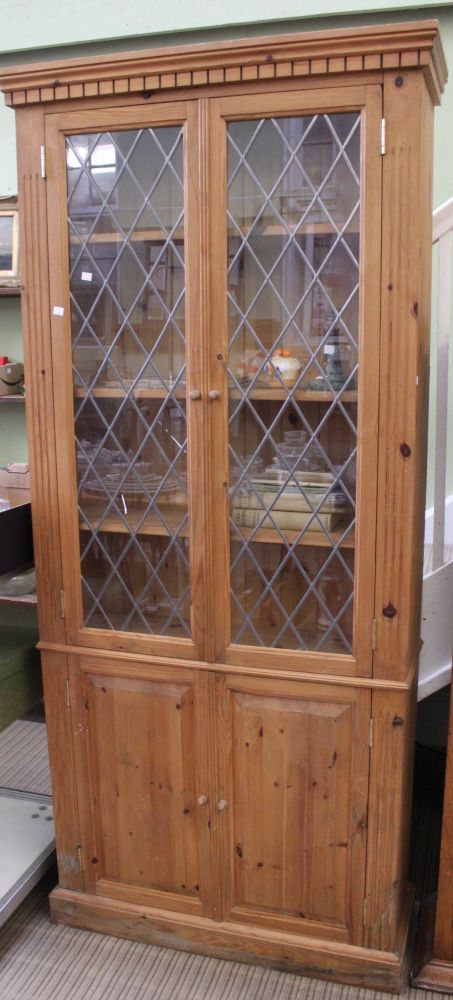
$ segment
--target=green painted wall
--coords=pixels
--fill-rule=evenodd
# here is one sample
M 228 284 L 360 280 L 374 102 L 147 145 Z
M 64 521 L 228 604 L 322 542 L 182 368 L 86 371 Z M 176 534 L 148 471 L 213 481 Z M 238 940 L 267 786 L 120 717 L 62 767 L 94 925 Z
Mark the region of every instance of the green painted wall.
M 445 54 L 453 76 L 453 0 L 440 0 L 434 8 L 415 0 L 368 2 L 361 0 L 303 0 L 232 0 L 224 4 L 214 0 L 170 0 L 160 5 L 150 5 L 148 0 L 109 0 L 108 6 L 100 0 L 79 0 L 76 18 L 69 18 L 64 4 L 59 0 L 16 0 L 13 7 L 4 0 L 0 0 L 2 31 L 0 42 L 0 65 L 75 56 L 81 53 L 93 54 L 151 46 L 206 41 L 216 38 L 231 38 L 279 31 L 314 30 L 318 28 L 432 17 L 439 18 Z M 446 87 L 442 107 L 435 112 L 434 208 L 453 195 L 453 79 Z M 13 113 L 4 107 L 0 99 L 0 195 L 16 194 L 17 186 Z M 23 413 L 7 411 L 5 405 L 0 412 L 0 465 L 14 459 L 23 460 L 26 449 Z M 12 356 L 19 351 L 20 307 L 17 301 L 0 300 L 0 338 L 1 352 Z M 427 506 L 432 505 L 433 491 L 434 424 L 432 419 L 435 387 L 434 378 L 431 392 Z M 449 448 L 447 492 L 453 492 L 453 448 Z M 450 359 L 451 397 L 453 401 L 453 348 Z M 450 440 L 453 440 L 453 404 L 450 416 Z
M 7 52 L 34 49 L 41 45 L 49 47 L 146 36 L 217 28 L 228 29 L 240 25 L 243 34 L 245 27 L 259 25 L 261 30 L 278 22 L 288 22 L 319 18 L 372 13 L 375 20 L 381 20 L 397 10 L 405 16 L 419 8 L 427 8 L 421 0 L 375 0 L 369 3 L 362 0 L 303 0 L 232 0 L 221 2 L 214 0 L 168 0 L 160 4 L 150 4 L 148 0 L 109 0 L 108 4 L 95 0 L 78 0 L 76 17 L 68 15 L 67 5 L 55 0 L 41 0 L 38 6 L 35 0 L 15 0 L 13 9 L 8 3 L 8 15 L 2 18 L 2 51 Z M 449 7 L 449 0 L 438 0 L 437 7 Z

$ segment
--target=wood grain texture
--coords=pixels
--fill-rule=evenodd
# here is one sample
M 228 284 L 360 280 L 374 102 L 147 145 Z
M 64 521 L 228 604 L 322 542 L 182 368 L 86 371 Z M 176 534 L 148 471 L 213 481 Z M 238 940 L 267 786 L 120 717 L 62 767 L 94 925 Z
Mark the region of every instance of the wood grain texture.
M 77 794 L 71 711 L 68 701 L 68 661 L 65 655 L 47 652 L 41 654 L 45 707 L 52 789 L 52 800 L 55 823 L 59 884 L 63 887 L 74 890 L 84 888 L 83 875 L 80 863 L 80 841 L 79 802 Z
M 205 733 L 203 690 L 206 680 L 200 679 L 201 695 L 198 697 L 198 673 L 185 668 L 179 671 L 165 665 L 134 671 L 125 660 L 111 673 L 106 659 L 100 672 L 98 662 L 89 658 L 80 662 L 72 658 L 71 692 L 74 699 L 74 738 L 77 743 L 76 763 L 78 780 L 82 791 L 82 848 L 87 886 L 102 895 L 113 885 L 113 896 L 132 898 L 164 907 L 168 896 L 170 908 L 189 912 L 200 911 L 209 892 L 206 876 L 209 866 L 201 863 L 199 844 L 203 844 L 208 812 L 198 800 L 210 787 L 206 772 L 209 763 L 199 749 L 198 731 Z
M 38 108 L 17 123 L 19 197 L 21 206 L 20 221 L 20 267 L 23 285 L 21 302 L 27 399 L 26 414 L 29 445 L 30 479 L 35 562 L 37 571 L 38 617 L 41 636 L 50 641 L 65 642 L 66 634 L 61 612 L 62 571 L 58 524 L 59 517 L 57 487 L 54 422 L 52 351 L 49 324 L 48 261 L 46 199 L 46 183 L 41 177 L 40 147 L 44 140 L 43 119 Z
M 90 98 L 89 107 L 94 110 L 99 110 L 128 108 L 133 117 L 136 110 L 173 103 L 177 101 L 185 102 L 194 98 L 194 88 L 186 81 L 186 85 L 177 90 L 148 90 L 133 93 L 131 105 L 131 93 L 115 93 L 113 87 L 104 96 L 101 88 L 98 96 Z M 347 88 L 352 84 L 369 85 L 382 85 L 383 74 L 381 69 L 364 71 L 359 76 L 352 78 L 344 73 L 331 74 L 324 76 L 317 76 L 315 82 L 316 90 Z M 259 82 L 259 89 L 261 93 L 296 92 L 302 93 L 306 90 L 313 90 L 314 82 L 312 76 L 296 76 L 289 78 L 261 78 Z M 246 95 L 250 93 L 250 82 L 242 80 L 240 72 L 232 76 L 231 81 L 216 85 L 215 90 L 208 82 L 197 87 L 196 99 L 217 97 Z M 54 102 L 40 109 L 45 114 L 86 111 L 87 101 L 83 93 L 67 102 Z M 13 109 L 15 115 L 26 116 L 35 106 L 26 104 Z M 229 74 L 225 74 L 228 81 Z
M 330 672 L 324 672 L 314 657 L 309 669 L 300 670 L 300 666 L 289 669 L 284 662 L 274 668 L 266 667 L 265 676 L 277 679 L 297 680 L 328 684 L 333 684 L 361 689 L 405 692 L 411 688 L 415 673 L 415 668 L 405 681 L 388 681 L 377 678 L 361 677 L 345 674 L 339 669 L 334 673 L 333 659 L 330 665 Z M 214 671 L 221 674 L 227 673 L 263 677 L 263 670 L 260 662 L 264 652 L 260 649 L 257 654 L 243 663 L 210 663 L 206 661 L 197 661 L 196 668 L 202 671 Z M 153 664 L 162 664 L 163 658 L 128 652 L 127 657 L 130 668 L 141 672 L 141 663 L 146 670 Z M 60 652 L 87 657 L 88 651 L 84 647 L 43 643 L 39 643 L 38 648 L 54 652 Z M 109 650 L 109 670 L 115 670 L 113 664 L 124 659 L 124 653 Z M 177 659 L 166 657 L 165 662 L 171 670 L 173 666 L 181 668 L 187 663 L 183 658 Z M 105 660 L 105 650 L 92 648 L 88 652 L 90 659 Z M 103 670 L 102 662 L 96 669 Z
M 194 654 L 197 659 L 206 658 L 209 629 L 205 584 L 208 569 L 208 554 L 204 541 L 207 495 L 206 399 L 191 401 L 189 393 L 203 386 L 203 369 L 208 329 L 203 325 L 200 310 L 203 276 L 201 245 L 202 207 L 201 199 L 199 113 L 195 103 L 188 103 L 185 112 L 184 181 L 185 185 L 185 253 L 186 303 L 187 400 L 186 404 L 188 449 L 187 464 L 189 491 L 189 527 L 190 531 L 189 552 L 191 602 L 191 634 L 194 645 Z
M 387 151 L 383 159 L 382 252 L 383 267 L 381 316 L 382 344 L 380 367 L 380 391 L 379 450 L 377 564 L 375 617 L 377 622 L 377 645 L 374 670 L 376 676 L 403 679 L 418 656 L 419 648 L 425 493 L 431 251 L 431 159 L 421 152 L 432 147 L 432 106 L 423 78 L 419 75 L 387 74 L 384 86 L 384 112 L 387 122 Z
M 372 696 L 373 746 L 371 753 L 368 817 L 367 881 L 366 886 L 367 910 L 364 943 L 369 947 L 392 951 L 397 949 L 398 939 L 408 901 L 409 891 L 407 885 L 416 697 L 416 686 L 414 682 L 411 690 L 404 692 L 374 691 Z
M 7 103 L 16 107 L 42 102 L 70 100 L 82 96 L 91 98 L 103 93 L 132 93 L 190 86 L 219 85 L 234 77 L 248 81 L 288 78 L 309 75 L 315 77 L 333 73 L 357 74 L 371 67 L 398 69 L 408 65 L 423 68 L 433 100 L 438 100 L 446 81 L 446 65 L 437 31 L 437 21 L 429 20 L 396 25 L 382 25 L 251 39 L 186 47 L 104 56 L 10 68 L 0 75 L 0 88 L 5 92 Z
M 89 763 L 92 779 L 98 849 L 96 865 L 96 879 L 106 878 L 119 883 L 189 896 L 199 892 L 199 866 L 196 842 L 197 811 L 194 757 L 195 744 L 193 686 L 169 681 L 132 679 L 127 676 L 110 678 L 86 674 L 83 690 L 89 745 Z
M 48 208 L 49 247 L 48 252 L 51 265 L 49 272 L 49 307 L 47 319 L 52 345 L 52 367 L 54 383 L 54 425 L 60 429 L 56 439 L 57 475 L 55 486 L 59 504 L 60 526 L 60 540 L 63 568 L 67 638 L 74 641 L 83 618 L 81 586 L 78 518 L 76 509 L 77 485 L 75 450 L 74 411 L 72 389 L 72 316 L 69 275 L 70 271 L 68 237 L 68 212 L 65 168 L 60 169 L 59 164 L 66 164 L 65 135 L 58 130 L 58 116 L 50 116 L 46 121 L 45 135 Z
M 424 989 L 437 992 L 438 993 L 451 995 L 453 987 L 453 976 L 451 963 L 432 958 L 412 980 L 412 985 L 418 989 Z
M 204 392 L 215 391 L 219 393 L 218 399 L 210 401 L 207 417 L 207 444 L 209 460 L 207 544 L 208 548 L 207 585 L 206 595 L 209 602 L 209 619 L 210 641 L 207 658 L 212 661 L 221 657 L 229 636 L 229 613 L 230 591 L 229 566 L 229 463 L 227 434 L 228 418 L 228 383 L 227 372 L 228 342 L 227 317 L 227 244 L 225 227 L 227 195 L 227 158 L 225 125 L 218 113 L 218 105 L 216 99 L 200 101 L 200 116 L 204 147 L 201 152 L 204 241 L 207 265 L 204 277 L 203 300 L 203 313 L 205 320 L 205 377 Z
M 350 940 L 356 944 L 362 944 L 369 750 L 368 743 L 370 699 L 368 693 L 336 687 L 235 677 L 227 679 L 224 696 L 228 707 L 230 747 L 229 776 L 233 840 L 229 848 L 234 860 L 233 915 L 239 911 L 251 924 L 258 923 L 281 926 L 300 934 L 306 933 L 306 924 L 315 936 Z
M 88 928 L 96 932 L 112 934 L 126 938 L 216 957 L 268 965 L 303 975 L 398 993 L 402 986 L 402 963 L 399 955 L 331 941 L 319 941 L 278 931 L 273 931 L 229 922 L 215 923 L 210 920 L 167 912 L 91 895 L 73 892 L 57 888 L 50 896 L 51 916 L 54 921 L 76 927 Z
M 371 674 L 373 656 L 371 635 L 374 599 L 375 574 L 369 570 L 376 562 L 376 523 L 379 498 L 377 479 L 379 392 L 380 286 L 381 258 L 381 208 L 382 158 L 379 145 L 379 124 L 382 114 L 382 92 L 380 87 L 367 87 L 362 121 L 361 150 L 360 270 L 358 379 L 359 395 L 357 418 L 357 525 L 355 533 L 354 588 L 354 617 L 353 646 L 356 662 L 356 672 L 361 675 Z

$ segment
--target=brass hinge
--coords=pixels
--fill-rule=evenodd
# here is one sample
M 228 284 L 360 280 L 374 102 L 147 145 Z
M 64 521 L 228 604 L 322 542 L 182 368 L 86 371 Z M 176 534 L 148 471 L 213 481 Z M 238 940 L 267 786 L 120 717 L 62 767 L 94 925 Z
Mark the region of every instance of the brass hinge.
M 371 625 L 371 637 L 372 651 L 375 651 L 377 646 L 377 620 L 373 618 Z
M 60 604 L 61 616 L 64 620 L 65 618 L 65 594 L 64 590 L 60 590 Z
M 386 152 L 386 119 L 382 117 L 381 122 L 381 155 L 384 155 Z
M 44 180 L 46 177 L 46 153 L 45 146 L 41 144 L 40 150 L 41 172 L 41 176 Z
M 69 708 L 71 707 L 70 694 L 69 681 L 66 677 L 65 681 L 66 699 L 66 707 Z
M 82 848 L 80 844 L 79 843 L 76 847 L 79 862 L 80 870 L 82 873 L 83 871 L 82 852 Z
M 367 922 L 367 898 L 365 898 L 363 902 L 363 926 L 366 926 Z
M 374 719 L 370 718 L 369 726 L 368 745 L 370 749 L 373 747 L 374 724 Z

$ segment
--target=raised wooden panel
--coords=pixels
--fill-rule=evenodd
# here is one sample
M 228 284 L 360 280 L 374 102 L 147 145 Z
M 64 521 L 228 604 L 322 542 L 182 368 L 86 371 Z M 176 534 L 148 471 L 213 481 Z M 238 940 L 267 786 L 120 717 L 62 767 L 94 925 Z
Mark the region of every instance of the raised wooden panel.
M 271 922 L 271 916 L 282 918 L 281 925 L 300 933 L 321 931 L 327 923 L 333 936 L 359 942 L 361 931 L 357 915 L 361 910 L 364 872 L 368 759 L 367 695 L 327 687 L 280 685 L 272 691 L 271 687 L 242 681 L 231 685 L 230 700 L 232 749 L 231 764 L 232 829 L 234 860 L 233 906 L 238 918 Z
M 89 754 L 88 765 L 95 840 L 93 865 L 99 878 L 106 878 L 114 882 L 196 898 L 199 893 L 199 863 L 197 843 L 194 690 L 192 684 L 174 680 L 153 680 L 89 673 L 84 677 L 83 698 L 87 722 Z

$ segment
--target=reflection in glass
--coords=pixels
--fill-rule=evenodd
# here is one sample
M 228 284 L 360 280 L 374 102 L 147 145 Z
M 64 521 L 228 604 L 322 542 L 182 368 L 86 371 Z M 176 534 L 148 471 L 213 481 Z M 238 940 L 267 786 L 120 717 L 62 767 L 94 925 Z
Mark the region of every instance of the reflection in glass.
M 186 637 L 190 635 L 187 474 L 187 442 L 185 388 L 185 302 L 183 133 L 179 126 L 74 136 L 67 138 L 68 211 L 76 451 L 84 625 L 91 627 Z
M 18 214 L 17 209 L 10 210 L 6 208 L 0 209 L 0 279 L 7 284 L 11 283 L 8 279 L 17 279 L 18 275 Z
M 279 648 L 351 652 L 354 570 L 354 541 L 357 426 L 360 166 L 360 114 L 339 114 L 233 122 L 228 125 L 228 290 L 230 402 L 229 406 L 232 635 L 233 643 Z

